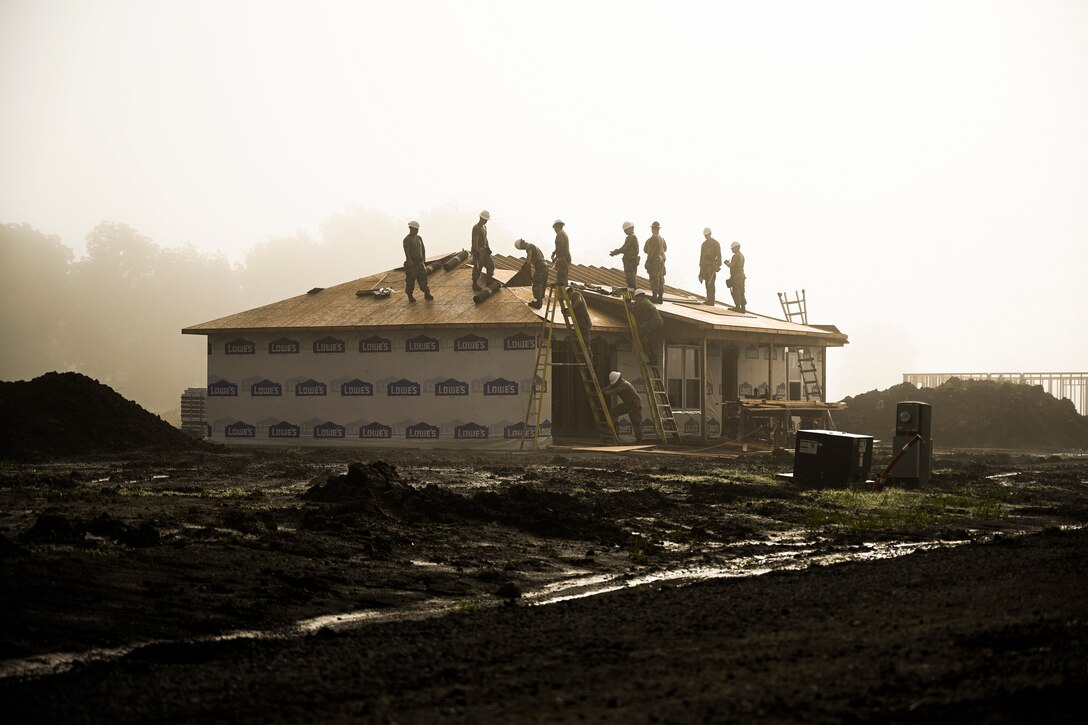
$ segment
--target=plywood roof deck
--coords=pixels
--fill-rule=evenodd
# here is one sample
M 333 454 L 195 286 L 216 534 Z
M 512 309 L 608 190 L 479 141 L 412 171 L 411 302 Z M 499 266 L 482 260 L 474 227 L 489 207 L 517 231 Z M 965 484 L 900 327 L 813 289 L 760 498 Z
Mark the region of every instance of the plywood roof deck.
M 185 334 L 273 330 L 418 329 L 481 327 L 531 327 L 540 324 L 543 312 L 527 307 L 533 296 L 529 287 L 505 287 L 478 306 L 472 299 L 471 264 L 464 263 L 449 272 L 439 269 L 427 279 L 435 299 L 427 302 L 417 290 L 415 305 L 406 302 L 404 269 L 398 268 L 184 328 Z M 847 344 L 847 337 L 832 326 L 803 325 L 752 313 L 741 314 L 724 305 L 705 306 L 702 298 L 687 291 L 665 285 L 665 301 L 657 307 L 667 324 L 671 320 L 723 335 L 742 333 L 778 339 L 780 344 L 818 344 L 834 346 Z M 627 331 L 626 317 L 620 298 L 587 290 L 585 294 L 595 331 Z M 570 279 L 583 284 L 607 288 L 624 286 L 625 278 L 619 270 L 571 264 Z M 524 263 L 522 259 L 495 254 L 496 278 L 506 283 Z M 394 290 L 389 297 L 357 296 L 356 291 L 388 286 Z M 452 256 L 446 253 L 429 259 L 438 261 Z M 649 286 L 648 280 L 639 277 L 639 285 Z M 558 311 L 553 322 L 563 324 Z

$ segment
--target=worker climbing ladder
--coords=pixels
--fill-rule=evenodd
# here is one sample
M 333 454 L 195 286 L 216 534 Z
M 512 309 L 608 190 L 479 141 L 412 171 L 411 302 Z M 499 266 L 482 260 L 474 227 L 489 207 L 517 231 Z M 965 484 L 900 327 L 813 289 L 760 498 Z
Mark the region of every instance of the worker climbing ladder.
M 635 355 L 639 362 L 641 375 L 646 390 L 647 400 L 658 441 L 663 445 L 668 443 L 670 437 L 675 437 L 676 443 L 682 443 L 682 436 L 672 411 L 670 400 L 658 367 L 649 359 L 643 347 L 632 307 L 633 302 L 630 289 L 623 292 L 623 299 Z
M 554 332 L 554 313 L 558 306 L 574 344 L 570 345 L 574 364 L 578 368 L 590 409 L 600 436 L 606 443 L 619 444 L 619 439 L 608 406 L 595 372 L 586 340 L 574 318 L 569 297 L 565 288 L 551 284 L 548 290 L 541 331 L 538 338 L 536 364 L 523 430 L 520 448 L 524 449 L 526 439 L 532 429 L 532 444 L 535 451 L 540 433 L 542 404 L 547 387 L 547 377 L 551 362 L 552 341 Z
M 798 363 L 802 381 L 802 387 L 805 399 L 823 401 L 823 393 L 821 388 L 815 359 L 810 349 L 806 347 L 797 347 Z M 799 292 L 795 291 L 792 299 L 785 293 L 778 293 L 781 305 L 787 321 L 808 325 L 806 295 L 804 289 Z

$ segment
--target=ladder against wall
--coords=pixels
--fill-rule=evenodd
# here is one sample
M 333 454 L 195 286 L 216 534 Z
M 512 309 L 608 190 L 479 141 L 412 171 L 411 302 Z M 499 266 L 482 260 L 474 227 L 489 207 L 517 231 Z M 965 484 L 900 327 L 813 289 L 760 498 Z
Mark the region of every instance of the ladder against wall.
M 810 348 L 804 347 L 796 347 L 798 363 L 802 381 L 802 388 L 805 400 L 823 401 L 824 396 L 819 381 L 819 377 L 815 359 Z M 806 292 L 803 288 L 800 292 L 794 291 L 792 299 L 788 293 L 778 293 L 779 300 L 786 320 L 804 325 L 808 325 Z
M 556 308 L 560 310 L 566 328 L 570 334 L 572 357 L 578 370 L 599 435 L 606 444 L 615 445 L 619 443 L 618 435 L 595 371 L 587 342 L 573 315 L 570 300 L 565 288 L 551 284 L 548 289 L 541 330 L 537 343 L 537 353 L 533 378 L 520 445 L 522 451 L 532 429 L 532 449 L 536 450 L 541 428 L 541 412 L 543 405 L 543 397 L 546 392 L 548 372 L 552 364 L 552 342 L 554 335 L 554 315 Z
M 631 335 L 633 352 L 638 360 L 647 395 L 647 400 L 658 441 L 665 446 L 671 437 L 678 443 L 683 443 L 682 436 L 673 413 L 670 400 L 658 367 L 648 357 L 643 347 L 633 309 L 633 298 L 629 289 L 623 292 L 623 301 Z

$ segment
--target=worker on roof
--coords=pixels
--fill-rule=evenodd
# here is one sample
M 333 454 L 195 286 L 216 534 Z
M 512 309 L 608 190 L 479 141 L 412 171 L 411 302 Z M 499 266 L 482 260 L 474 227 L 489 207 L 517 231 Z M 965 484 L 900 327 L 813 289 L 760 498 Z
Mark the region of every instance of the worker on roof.
M 701 246 L 699 281 L 705 283 L 706 289 L 705 305 L 714 305 L 716 288 L 715 282 L 716 276 L 722 265 L 721 245 L 711 236 L 712 230 L 708 227 L 703 230 L 705 239 Z
M 652 234 L 646 241 L 643 250 L 646 255 L 645 268 L 651 283 L 652 299 L 653 304 L 660 304 L 663 300 L 664 277 L 666 272 L 665 264 L 667 245 L 660 233 L 660 222 L 654 221 L 651 226 Z
M 415 300 L 413 293 L 418 282 L 419 290 L 424 292 L 426 301 L 434 299 L 430 291 L 427 279 L 426 258 L 426 252 L 423 238 L 418 234 L 419 223 L 415 221 L 409 221 L 409 234 L 403 239 L 403 245 L 405 256 L 404 268 L 405 272 L 406 290 L 408 302 L 414 304 Z
M 745 280 L 744 267 L 745 257 L 740 251 L 740 244 L 734 240 L 731 244 L 732 257 L 723 263 L 730 269 L 730 275 L 727 281 L 734 301 L 734 309 L 742 313 L 746 313 Z
M 480 212 L 479 221 L 472 227 L 471 244 L 471 250 L 473 258 L 472 277 L 474 291 L 481 290 L 489 284 L 493 278 L 495 267 L 491 250 L 488 243 L 486 225 L 490 218 L 489 212 L 485 210 Z M 480 283 L 481 270 L 486 270 L 487 280 Z
M 553 225 L 556 235 L 554 243 L 555 247 L 551 257 L 556 273 L 556 286 L 568 287 L 569 266 L 571 261 L 568 236 L 564 229 L 565 223 L 560 219 L 556 219 Z
M 524 264 L 529 267 L 532 280 L 532 290 L 534 299 L 529 306 L 539 310 L 543 305 L 544 294 L 547 288 L 547 282 L 549 267 L 542 253 L 536 245 L 527 242 L 523 239 L 517 239 L 514 247 L 526 251 L 526 260 Z
M 571 304 L 571 310 L 579 331 L 586 346 L 588 351 L 592 343 L 590 338 L 592 326 L 587 304 L 584 297 L 578 289 L 568 286 L 566 292 Z
M 630 289 L 634 290 L 637 286 L 637 271 L 640 259 L 639 250 L 639 244 L 637 238 L 634 234 L 634 225 L 630 222 L 624 222 L 623 227 L 626 237 L 622 246 L 610 252 L 610 256 L 616 256 L 622 254 L 626 285 Z
M 632 309 L 643 351 L 650 363 L 660 369 L 663 340 L 661 334 L 663 326 L 663 320 L 657 308 L 643 290 L 638 290 L 635 294 Z
M 641 443 L 643 439 L 642 426 L 642 405 L 640 397 L 634 386 L 628 381 L 624 379 L 619 371 L 612 371 L 609 376 L 609 385 L 602 390 L 603 394 L 608 395 L 617 394 L 622 402 L 611 409 L 611 414 L 614 424 L 620 415 L 628 414 L 635 437 L 636 442 Z

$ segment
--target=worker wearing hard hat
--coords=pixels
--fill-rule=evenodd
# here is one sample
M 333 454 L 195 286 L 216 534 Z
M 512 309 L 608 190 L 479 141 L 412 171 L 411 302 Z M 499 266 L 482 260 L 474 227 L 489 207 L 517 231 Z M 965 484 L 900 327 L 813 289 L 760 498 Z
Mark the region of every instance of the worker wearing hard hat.
M 700 250 L 700 264 L 699 281 L 705 283 L 706 289 L 705 305 L 714 305 L 716 288 L 715 282 L 716 276 L 722 265 L 721 245 L 711 236 L 712 230 L 708 227 L 703 230 L 705 238 Z
M 556 219 L 553 224 L 553 228 L 556 234 L 554 245 L 554 250 L 551 257 L 556 273 L 556 285 L 565 288 L 568 284 L 569 266 L 571 262 L 568 236 L 564 229 L 565 223 L 560 219 Z
M 434 299 L 430 291 L 427 279 L 426 258 L 426 252 L 423 238 L 418 234 L 419 224 L 415 221 L 409 221 L 409 233 L 403 240 L 405 259 L 404 267 L 405 273 L 406 291 L 408 302 L 414 304 L 415 300 L 413 293 L 417 283 L 420 290 L 424 292 L 426 301 Z
M 572 312 L 579 331 L 588 351 L 591 346 L 591 334 L 592 326 L 587 304 L 584 297 L 578 289 L 568 286 L 566 290 Z
M 532 280 L 532 289 L 534 300 L 528 306 L 538 309 L 542 308 L 544 295 L 547 287 L 548 265 L 542 253 L 537 246 L 522 239 L 517 239 L 514 245 L 517 249 L 524 250 L 526 254 L 525 266 L 529 267 Z
M 472 275 L 473 289 L 477 291 L 487 286 L 493 278 L 495 268 L 491 250 L 488 243 L 486 225 L 490 218 L 489 212 L 485 210 L 480 213 L 478 224 L 473 225 L 471 239 L 471 249 L 473 258 Z M 482 284 L 479 280 L 482 270 L 486 271 L 487 279 Z
M 653 297 L 652 302 L 659 305 L 663 300 L 664 277 L 666 272 L 665 264 L 667 245 L 660 233 L 660 222 L 654 221 L 651 226 L 652 234 L 646 241 L 643 250 L 646 255 L 645 268 L 651 283 L 651 289 Z
M 622 246 L 610 252 L 610 256 L 622 255 L 626 285 L 630 289 L 634 290 L 637 286 L 637 271 L 640 259 L 638 241 L 634 233 L 634 225 L 630 222 L 624 222 L 623 227 L 626 237 Z
M 735 309 L 742 313 L 746 313 L 745 280 L 744 267 L 745 259 L 740 250 L 740 244 L 734 240 L 731 245 L 732 257 L 724 263 L 730 269 L 730 275 L 727 282 L 732 294 Z
M 608 395 L 617 394 L 622 402 L 611 409 L 611 415 L 614 423 L 620 415 L 627 414 L 630 420 L 636 441 L 640 444 L 643 440 L 642 425 L 642 406 L 641 399 L 636 389 L 630 382 L 623 378 L 619 371 L 612 371 L 609 376 L 609 385 L 602 390 L 603 394 Z

